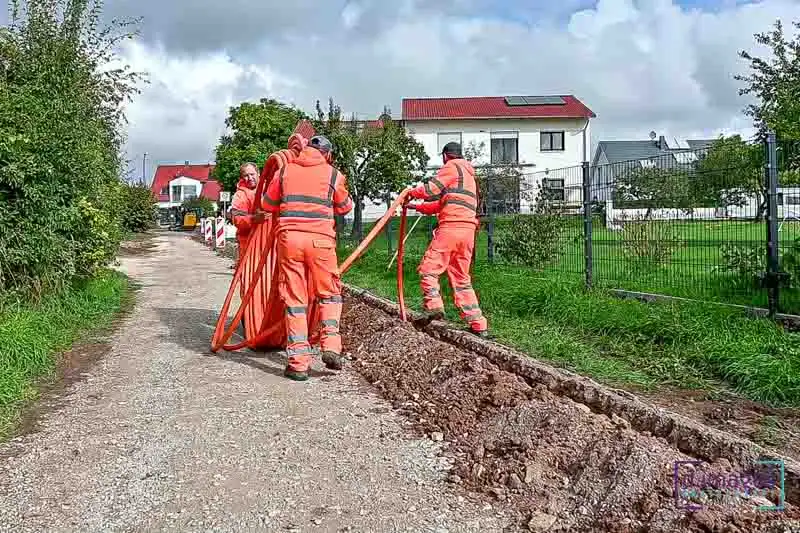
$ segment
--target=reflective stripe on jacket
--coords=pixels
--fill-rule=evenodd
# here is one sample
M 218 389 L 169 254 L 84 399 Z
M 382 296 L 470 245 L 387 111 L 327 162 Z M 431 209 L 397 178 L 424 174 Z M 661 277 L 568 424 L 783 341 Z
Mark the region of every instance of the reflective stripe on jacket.
M 306 147 L 295 161 L 281 168 L 271 180 L 263 199 L 264 208 L 268 211 L 279 213 L 277 231 L 294 230 L 321 234 L 335 237 L 334 215 L 345 215 L 351 211 L 353 203 L 345 184 L 345 177 L 327 162 L 320 152 L 314 148 Z
M 449 161 L 438 171 L 436 176 L 427 182 L 411 190 L 410 195 L 411 197 L 431 202 L 439 201 L 438 220 L 440 225 L 450 223 L 478 225 L 479 223 L 477 216 L 478 202 L 477 185 L 474 169 L 470 163 L 463 159 L 454 159 Z

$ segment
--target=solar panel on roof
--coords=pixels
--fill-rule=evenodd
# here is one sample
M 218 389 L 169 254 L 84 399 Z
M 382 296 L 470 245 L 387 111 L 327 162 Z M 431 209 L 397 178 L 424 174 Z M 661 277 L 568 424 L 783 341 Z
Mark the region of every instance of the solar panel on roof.
M 504 98 L 508 106 L 515 106 L 528 105 L 524 97 L 516 96 L 508 96 Z
M 523 99 L 527 105 L 565 105 L 565 102 L 563 98 L 559 96 L 524 96 Z

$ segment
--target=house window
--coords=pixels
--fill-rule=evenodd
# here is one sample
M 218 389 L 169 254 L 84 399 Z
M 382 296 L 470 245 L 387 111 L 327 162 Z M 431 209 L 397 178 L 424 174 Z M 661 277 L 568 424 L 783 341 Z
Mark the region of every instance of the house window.
M 790 193 L 785 195 L 786 201 L 786 205 L 800 205 L 800 196 L 796 193 Z
M 490 133 L 491 141 L 491 164 L 517 164 L 519 160 L 518 155 L 518 132 L 514 131 L 500 131 Z
M 183 201 L 189 200 L 197 198 L 197 190 L 196 186 L 192 185 L 183 185 Z
M 545 198 L 550 200 L 565 201 L 564 179 L 550 179 L 546 178 L 542 180 L 543 193 Z
M 171 202 L 181 202 L 181 193 L 182 189 L 181 185 L 173 185 L 172 187 Z
M 461 144 L 462 138 L 462 134 L 459 132 L 444 132 L 442 133 L 438 133 L 438 150 L 437 154 L 441 154 L 442 151 L 445 145 L 450 142 L 456 142 Z
M 540 147 L 541 151 L 564 151 L 564 131 L 558 132 L 541 132 L 540 137 Z
M 160 194 L 161 195 L 169 195 L 169 187 L 167 186 L 165 186 L 161 189 Z

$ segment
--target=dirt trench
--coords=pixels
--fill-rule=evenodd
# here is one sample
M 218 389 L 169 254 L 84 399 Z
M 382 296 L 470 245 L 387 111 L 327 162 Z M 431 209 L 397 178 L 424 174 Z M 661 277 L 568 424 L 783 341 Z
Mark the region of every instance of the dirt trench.
M 593 413 L 589 407 L 553 393 L 543 384 L 530 385 L 519 375 L 502 370 L 487 359 L 436 339 L 355 298 L 348 298 L 342 317 L 342 332 L 355 369 L 412 421 L 417 431 L 443 443 L 454 464 L 449 481 L 484 495 L 515 512 L 520 530 L 559 532 L 569 531 L 648 532 L 769 532 L 800 531 L 800 510 L 789 502 L 781 512 L 758 509 L 780 503 L 777 490 L 768 490 L 747 496 L 711 490 L 675 497 L 676 462 L 694 460 L 661 438 L 633 430 L 625 419 Z M 709 465 L 678 464 L 679 486 L 695 486 L 687 479 L 707 479 L 740 479 L 741 466 L 722 458 Z M 720 487 L 719 481 L 707 484 Z

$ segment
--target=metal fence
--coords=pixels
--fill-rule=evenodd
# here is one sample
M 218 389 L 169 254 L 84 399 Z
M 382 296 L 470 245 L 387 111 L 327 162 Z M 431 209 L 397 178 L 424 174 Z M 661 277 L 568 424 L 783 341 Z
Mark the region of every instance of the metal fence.
M 532 276 L 581 281 L 586 285 L 646 294 L 664 295 L 766 308 L 772 313 L 800 313 L 800 141 L 778 141 L 771 135 L 760 145 L 735 142 L 698 149 L 673 149 L 659 156 L 600 165 L 583 165 L 541 172 L 530 167 L 492 165 L 475 167 L 479 183 L 481 228 L 477 244 L 476 267 L 526 269 Z M 422 256 L 434 230 L 434 216 L 411 221 L 417 225 L 405 245 L 410 262 Z M 392 254 L 397 245 L 397 221 L 386 229 L 380 253 Z

